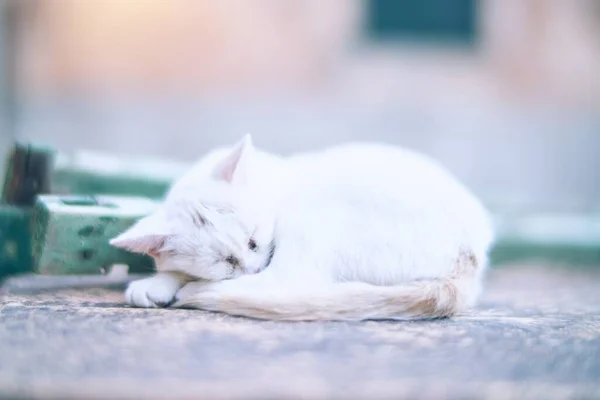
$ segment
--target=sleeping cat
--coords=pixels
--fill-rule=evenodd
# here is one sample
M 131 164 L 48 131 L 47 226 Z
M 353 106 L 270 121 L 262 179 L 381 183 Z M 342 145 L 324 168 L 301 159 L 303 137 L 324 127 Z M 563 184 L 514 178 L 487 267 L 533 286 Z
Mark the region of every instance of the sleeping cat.
M 113 245 L 153 255 L 158 272 L 155 276 L 132 283 L 126 293 L 128 303 L 141 307 L 173 306 L 208 310 L 261 319 L 302 320 L 416 319 L 453 316 L 473 306 L 480 292 L 487 263 L 487 254 L 493 238 L 491 225 L 487 212 L 472 194 L 439 165 L 422 155 L 392 146 L 369 144 L 351 144 L 285 158 L 254 149 L 248 135 L 230 150 L 218 150 L 208 155 L 172 187 L 160 209 L 111 241 Z

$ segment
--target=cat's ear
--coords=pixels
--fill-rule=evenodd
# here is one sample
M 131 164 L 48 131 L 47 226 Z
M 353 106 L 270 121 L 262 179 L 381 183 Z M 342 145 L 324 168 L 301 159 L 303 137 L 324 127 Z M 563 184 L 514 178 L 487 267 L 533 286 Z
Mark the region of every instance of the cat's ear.
M 150 215 L 139 220 L 132 226 L 118 236 L 110 240 L 110 244 L 116 247 L 123 248 L 134 252 L 147 254 L 153 256 L 157 256 L 167 237 L 171 235 L 168 222 L 164 212 L 158 211 Z
M 249 165 L 249 160 L 253 157 L 254 149 L 250 134 L 246 134 L 221 161 L 217 163 L 213 170 L 213 176 L 217 179 L 230 183 L 243 183 L 247 180 Z

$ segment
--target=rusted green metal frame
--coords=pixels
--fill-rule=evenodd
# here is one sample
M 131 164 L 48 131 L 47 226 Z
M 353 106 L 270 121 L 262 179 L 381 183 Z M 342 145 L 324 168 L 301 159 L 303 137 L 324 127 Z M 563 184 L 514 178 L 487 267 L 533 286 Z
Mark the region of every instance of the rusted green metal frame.
M 32 208 L 38 193 L 43 193 L 50 190 L 50 179 L 49 172 L 53 163 L 54 152 L 50 149 L 41 147 L 35 148 L 27 144 L 16 143 L 7 158 L 3 188 L 0 199 L 0 280 L 7 275 L 29 272 L 32 268 L 31 237 L 30 228 Z
M 29 228 L 32 214 L 30 209 L 11 205 L 0 205 L 0 282 L 4 276 L 31 272 L 33 263 L 30 242 L 30 232 Z
M 129 266 L 129 271 L 137 273 L 150 272 L 153 267 L 153 261 L 149 257 L 124 251 L 110 245 L 108 241 L 126 229 L 138 219 L 149 213 L 156 207 L 157 203 L 147 198 L 138 197 L 77 195 L 73 196 L 40 195 L 35 206 L 31 222 L 33 268 L 36 273 L 52 275 L 79 274 L 94 274 L 106 272 L 113 264 L 125 264 Z
M 157 199 L 162 197 L 172 182 L 188 168 L 188 164 L 155 159 L 124 157 L 119 157 L 93 152 L 80 151 L 70 154 L 57 154 L 51 175 L 52 193 L 128 195 L 143 196 Z
M 585 266 L 600 266 L 600 214 L 586 213 L 530 213 L 517 217 L 498 217 L 496 221 L 496 228 L 498 239 L 491 253 L 491 260 L 493 265 L 500 265 L 518 261 L 537 260 L 549 260 L 556 264 L 565 264 Z
M 35 268 L 31 238 L 43 222 L 43 212 L 33 212 L 43 206 L 43 201 L 33 208 L 40 195 L 53 193 L 66 194 L 75 194 L 79 196 L 105 194 L 134 195 L 160 199 L 172 181 L 187 168 L 184 164 L 142 159 L 129 159 L 124 163 L 121 158 L 89 152 L 80 152 L 72 154 L 58 154 L 50 148 L 22 143 L 15 143 L 7 158 L 0 207 L 0 280 L 9 275 L 32 272 L 49 273 L 92 273 L 90 265 L 96 261 L 102 261 L 92 270 L 97 273 L 110 261 L 122 261 L 131 265 L 133 270 L 147 270 L 148 260 L 120 252 L 118 257 L 109 251 L 103 250 L 101 258 L 93 257 L 78 265 L 61 270 L 49 268 L 46 263 L 40 268 Z M 125 224 L 133 222 L 130 217 L 112 225 L 125 229 Z M 83 215 L 72 215 L 72 223 L 81 222 Z M 95 245 L 105 249 L 106 244 L 96 243 Z M 63 221 L 69 221 L 69 217 L 63 216 L 60 227 Z M 118 233 L 109 229 L 105 232 Z M 106 242 L 104 235 L 100 240 Z

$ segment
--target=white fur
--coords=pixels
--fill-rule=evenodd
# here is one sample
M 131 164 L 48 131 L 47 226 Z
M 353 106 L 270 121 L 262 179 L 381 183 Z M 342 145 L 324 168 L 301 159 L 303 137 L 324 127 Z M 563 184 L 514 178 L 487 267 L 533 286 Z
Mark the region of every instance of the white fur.
M 330 319 L 423 318 L 454 315 L 473 305 L 480 291 L 492 237 L 492 229 L 487 213 L 476 198 L 444 169 L 425 156 L 396 147 L 372 144 L 350 144 L 322 151 L 283 158 L 255 150 L 248 136 L 230 150 L 218 150 L 208 155 L 172 187 L 161 209 L 112 241 L 115 245 L 155 255 L 158 271 L 184 274 L 202 281 L 189 283 L 179 292 L 176 306 L 193 307 L 258 318 L 293 320 Z M 277 246 L 272 261 L 262 273 L 272 239 Z M 130 305 L 148 307 L 143 297 L 129 296 Z M 250 237 L 258 246 L 256 250 L 248 249 Z M 233 265 L 226 260 L 229 255 L 238 260 Z M 168 290 L 175 294 L 172 283 Z

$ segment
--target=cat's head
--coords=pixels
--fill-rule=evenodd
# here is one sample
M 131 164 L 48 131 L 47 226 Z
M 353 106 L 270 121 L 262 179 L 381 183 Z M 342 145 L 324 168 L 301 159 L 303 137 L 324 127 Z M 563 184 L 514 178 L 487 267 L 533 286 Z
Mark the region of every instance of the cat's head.
M 110 241 L 112 245 L 153 256 L 158 271 L 179 271 L 197 278 L 215 281 L 234 278 L 242 275 L 260 272 L 269 262 L 274 250 L 274 219 L 272 210 L 251 182 L 252 164 L 255 153 L 250 137 L 246 136 L 243 140 L 217 160 L 211 168 L 202 168 L 202 176 L 193 177 L 195 183 L 171 192 L 159 209 L 139 221 L 120 235 Z M 189 182 L 189 174 L 184 178 Z

